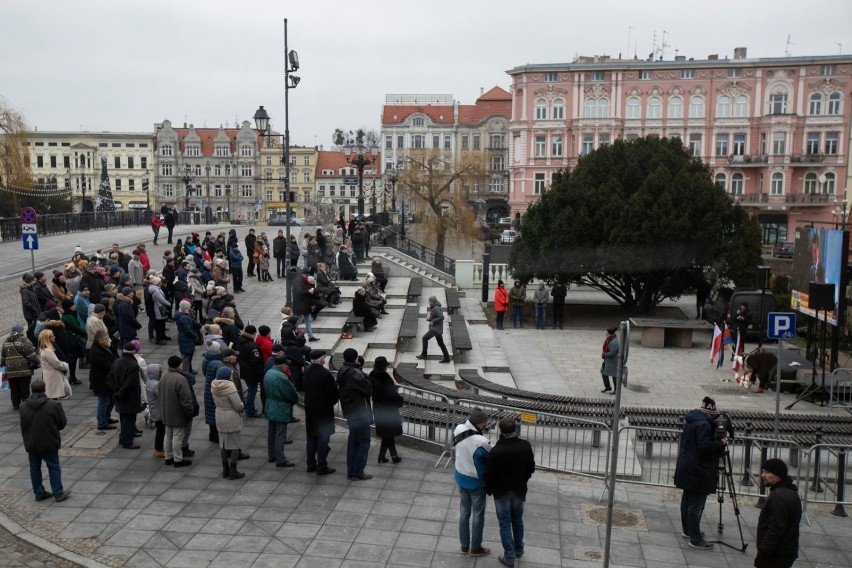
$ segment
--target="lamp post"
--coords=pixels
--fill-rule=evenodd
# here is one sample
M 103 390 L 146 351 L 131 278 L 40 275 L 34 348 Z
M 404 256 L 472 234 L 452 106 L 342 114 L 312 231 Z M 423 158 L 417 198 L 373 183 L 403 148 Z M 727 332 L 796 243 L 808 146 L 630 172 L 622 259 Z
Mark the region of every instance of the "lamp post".
M 185 204 L 184 211 L 186 215 L 189 215 L 188 211 L 189 209 L 189 201 L 193 191 L 190 184 L 194 179 L 191 172 L 191 167 L 189 164 L 185 164 L 184 173 L 181 179 L 182 182 L 185 186 Z
M 359 217 L 364 215 L 364 199 L 363 172 L 366 166 L 374 164 L 378 157 L 378 146 L 374 144 L 367 148 L 364 144 L 360 142 L 354 145 L 348 144 L 344 146 L 344 156 L 347 163 L 356 167 L 358 171 L 359 192 L 358 201 L 358 211 Z M 375 214 L 375 202 L 373 202 L 373 214 Z
M 394 212 L 396 211 L 396 203 L 395 186 L 399 179 L 398 171 L 394 168 L 386 170 L 385 174 L 386 182 L 391 185 L 391 211 Z
M 288 49 L 287 19 L 285 17 L 284 22 L 285 80 L 285 88 L 284 99 L 285 103 L 284 112 L 285 129 L 282 141 L 282 159 L 285 170 L 285 194 L 286 222 L 285 226 L 286 238 L 288 244 L 290 239 L 291 210 L 290 171 L 289 108 L 289 90 L 296 88 L 300 81 L 299 77 L 291 74 L 300 68 L 297 51 Z M 264 136 L 271 136 L 269 128 L 269 114 L 261 105 L 253 116 L 257 129 Z M 285 287 L 287 307 L 291 305 L 291 286 L 288 272 Z
M 149 178 L 149 171 L 146 167 L 145 176 L 142 181 L 142 186 L 144 191 L 146 195 L 146 211 L 149 212 L 151 211 L 150 198 L 150 191 L 149 187 L 150 183 Z

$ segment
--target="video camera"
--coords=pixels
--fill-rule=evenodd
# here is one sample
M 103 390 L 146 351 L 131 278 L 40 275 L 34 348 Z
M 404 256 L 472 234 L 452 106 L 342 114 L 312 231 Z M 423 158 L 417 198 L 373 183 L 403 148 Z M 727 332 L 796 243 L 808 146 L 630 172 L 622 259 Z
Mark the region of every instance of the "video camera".
M 713 421 L 715 426 L 714 434 L 716 439 L 723 439 L 727 437 L 731 442 L 734 438 L 734 429 L 730 418 L 725 412 L 719 412 Z

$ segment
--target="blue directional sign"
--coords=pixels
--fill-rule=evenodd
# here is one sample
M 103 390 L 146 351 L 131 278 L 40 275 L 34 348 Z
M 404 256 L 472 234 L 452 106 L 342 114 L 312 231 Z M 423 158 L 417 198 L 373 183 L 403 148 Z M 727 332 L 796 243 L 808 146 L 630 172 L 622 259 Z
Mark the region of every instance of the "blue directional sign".
M 768 314 L 767 331 L 767 337 L 770 339 L 794 339 L 796 332 L 796 317 L 795 313 L 787 313 L 773 312 Z
M 23 249 L 26 250 L 39 250 L 38 238 L 38 234 L 28 234 L 22 235 Z

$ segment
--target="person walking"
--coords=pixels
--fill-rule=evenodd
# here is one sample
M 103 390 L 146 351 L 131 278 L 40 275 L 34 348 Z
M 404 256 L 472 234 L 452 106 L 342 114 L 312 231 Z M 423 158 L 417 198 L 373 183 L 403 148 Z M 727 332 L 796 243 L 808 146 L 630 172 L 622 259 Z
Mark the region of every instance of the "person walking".
M 428 300 L 428 312 L 426 320 L 429 324 L 429 328 L 422 338 L 422 350 L 420 355 L 416 356 L 417 359 L 426 360 L 428 351 L 428 341 L 434 337 L 444 356 L 439 363 L 450 363 L 451 361 L 449 353 L 443 340 L 443 322 L 444 318 L 442 306 L 436 296 L 431 296 Z
M 689 539 L 689 547 L 702 550 L 713 550 L 713 544 L 705 542 L 700 524 L 707 496 L 716 491 L 720 457 L 724 454 L 728 440 L 727 436 L 720 439 L 715 437 L 716 402 L 711 398 L 705 396 L 700 407 L 688 413 L 685 418 L 686 425 L 680 439 L 679 453 L 675 473 L 675 486 L 683 490 L 680 506 L 682 529 L 682 536 Z
M 492 448 L 490 443 L 483 433 L 489 422 L 488 416 L 483 409 L 476 407 L 470 412 L 468 420 L 454 428 L 453 441 L 455 457 L 454 478 L 460 494 L 459 535 L 462 555 L 483 556 L 490 553 L 490 549 L 482 546 L 486 497 L 484 477 L 486 463 Z
M 304 397 L 305 425 L 307 438 L 306 447 L 308 473 L 314 472 L 318 475 L 326 475 L 336 472 L 334 468 L 328 467 L 327 458 L 330 450 L 329 445 L 330 438 L 335 430 L 335 421 L 334 408 L 339 399 L 338 388 L 330 371 L 325 367 L 326 359 L 326 350 L 312 350 L 309 355 L 311 362 L 304 371 L 303 381 Z
M 357 365 L 358 353 L 354 348 L 348 348 L 343 353 L 344 363 L 337 373 L 337 380 L 341 409 L 349 429 L 347 444 L 347 478 L 354 481 L 371 479 L 372 475 L 364 473 L 367 461 L 370 444 L 370 425 L 372 418 L 372 414 L 370 410 L 370 398 L 372 394 L 372 387 L 368 378 Z
M 119 444 L 126 449 L 139 449 L 140 445 L 134 442 L 136 435 L 136 422 L 137 414 L 143 410 L 139 363 L 136 358 L 136 347 L 132 341 L 123 346 L 122 354 L 112 365 L 107 382 L 108 386 L 114 391 L 115 409 L 119 414 Z
M 786 463 L 779 459 L 772 458 L 765 461 L 761 467 L 761 478 L 770 489 L 768 497 L 760 513 L 757 525 L 756 538 L 757 555 L 753 563 L 756 568 L 790 568 L 798 556 L 799 538 L 799 529 L 802 513 L 802 507 L 797 487 L 789 475 Z
M 500 532 L 501 541 L 504 552 L 498 559 L 501 564 L 510 567 L 515 566 L 515 559 L 524 555 L 524 529 L 523 516 L 528 482 L 535 470 L 535 462 L 532 448 L 528 441 L 518 437 L 514 417 L 504 417 L 498 423 L 500 437 L 490 453 L 485 467 L 484 478 L 486 493 L 493 496 Z
M 36 501 L 42 501 L 52 497 L 58 502 L 66 501 L 70 494 L 70 490 L 65 490 L 62 483 L 59 450 L 61 446 L 61 431 L 65 428 L 67 421 L 62 404 L 47 397 L 45 381 L 36 378 L 30 385 L 32 393 L 20 406 L 20 425 L 25 448 L 28 454 L 31 482 Z M 41 463 L 46 463 L 52 493 L 44 490 Z
M 496 315 L 496 330 L 504 330 L 504 317 L 509 305 L 509 299 L 508 292 L 505 287 L 503 280 L 498 280 L 497 286 L 494 293 L 494 307 Z
M 297 274 L 293 284 L 292 293 L 292 306 L 294 315 L 304 318 L 305 326 L 305 330 L 308 336 L 308 340 L 312 342 L 320 340 L 313 334 L 312 321 L 312 302 L 315 296 L 316 291 L 315 284 L 310 282 L 306 273 Z
M 510 305 L 512 310 L 513 328 L 518 329 L 523 328 L 524 312 L 526 297 L 526 289 L 519 280 L 515 280 L 513 288 L 509 292 Z
M 403 400 L 391 376 L 387 371 L 388 361 L 385 357 L 381 356 L 375 359 L 373 368 L 369 375 L 372 391 L 373 412 L 376 435 L 381 438 L 381 442 L 378 458 L 378 464 L 388 463 L 387 452 L 395 465 L 403 460 L 397 454 L 394 437 L 402 435 L 402 421 L 399 410 L 403 404 Z
M 151 219 L 151 227 L 153 234 L 153 244 L 156 245 L 158 240 L 160 228 L 162 227 L 163 221 L 160 214 L 154 214 Z
M 277 467 L 289 468 L 295 466 L 295 463 L 287 459 L 284 452 L 284 447 L 287 437 L 287 427 L 293 416 L 293 406 L 299 400 L 297 391 L 287 375 L 288 360 L 285 354 L 279 352 L 275 357 L 275 363 L 264 375 L 263 382 L 265 397 L 263 412 L 268 421 L 267 443 L 268 463 L 275 463 Z
M 551 291 L 551 295 L 553 298 L 553 328 L 562 330 L 563 328 L 564 310 L 567 293 L 567 286 L 559 280 L 557 278 Z
M 165 465 L 179 468 L 191 465 L 191 460 L 184 458 L 183 448 L 189 444 L 185 438 L 186 430 L 194 415 L 194 406 L 189 384 L 182 371 L 182 361 L 181 357 L 174 355 L 168 358 L 168 371 L 161 377 L 158 391 L 163 423 L 165 427 L 164 448 Z
M 620 344 L 616 332 L 618 328 L 608 328 L 606 331 L 606 336 L 603 344 L 601 357 L 602 359 L 601 372 L 604 388 L 601 392 L 615 394 L 615 383 L 618 367 L 618 356 Z M 613 377 L 613 382 L 611 386 L 609 377 Z
M 30 386 L 34 370 L 40 367 L 40 359 L 33 345 L 24 333 L 24 326 L 20 324 L 15 324 L 0 349 L 0 366 L 5 368 L 10 390 L 10 397 L 13 410 L 19 410 L 20 404 L 30 396 Z
M 112 430 L 117 428 L 114 424 L 117 420 L 110 418 L 114 405 L 113 392 L 108 383 L 109 374 L 116 359 L 110 347 L 111 342 L 107 331 L 96 331 L 93 342 L 88 356 L 90 365 L 89 376 L 90 387 L 94 395 L 98 397 L 96 415 L 98 430 Z
M 549 298 L 549 294 L 545 287 L 544 283 L 540 282 L 537 289 L 534 292 L 534 312 L 536 328 L 542 330 L 546 328 L 546 310 Z
M 246 475 L 237 470 L 237 462 L 240 456 L 241 440 L 241 432 L 243 423 L 242 414 L 244 403 L 240 398 L 232 378 L 232 371 L 229 367 L 223 366 L 218 369 L 211 388 L 213 398 L 216 408 L 216 423 L 219 434 L 219 440 L 220 452 L 223 469 L 223 478 L 233 480 L 241 479 Z

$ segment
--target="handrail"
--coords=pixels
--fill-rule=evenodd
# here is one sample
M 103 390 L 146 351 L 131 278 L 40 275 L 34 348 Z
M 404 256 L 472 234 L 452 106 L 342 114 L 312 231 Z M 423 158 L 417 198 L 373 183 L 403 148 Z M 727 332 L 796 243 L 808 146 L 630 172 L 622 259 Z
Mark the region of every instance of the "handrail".
M 429 265 L 437 270 L 455 278 L 455 260 L 445 254 L 441 253 L 390 229 L 382 226 L 374 225 L 370 237 L 371 246 L 388 246 Z

